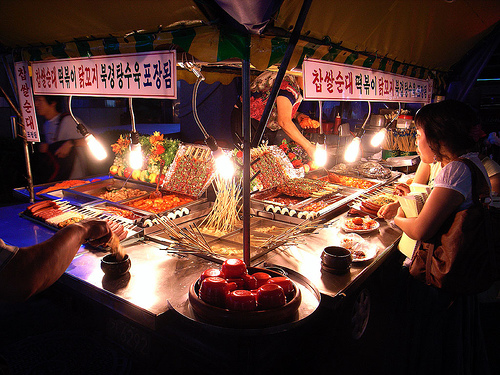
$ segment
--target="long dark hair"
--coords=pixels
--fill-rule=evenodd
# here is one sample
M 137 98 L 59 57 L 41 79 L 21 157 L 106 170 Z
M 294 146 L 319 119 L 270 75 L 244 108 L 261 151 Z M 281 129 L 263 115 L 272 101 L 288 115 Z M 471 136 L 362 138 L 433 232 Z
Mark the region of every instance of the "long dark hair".
M 454 155 L 459 156 L 467 152 L 474 150 L 475 143 L 471 135 L 472 128 L 478 124 L 478 119 L 473 109 L 466 104 L 455 100 L 445 100 L 441 102 L 429 104 L 421 108 L 415 115 L 415 123 L 417 127 L 422 129 L 424 133 L 429 146 L 436 156 L 436 160 L 441 161 L 443 156 L 440 152 L 441 146 L 445 146 Z

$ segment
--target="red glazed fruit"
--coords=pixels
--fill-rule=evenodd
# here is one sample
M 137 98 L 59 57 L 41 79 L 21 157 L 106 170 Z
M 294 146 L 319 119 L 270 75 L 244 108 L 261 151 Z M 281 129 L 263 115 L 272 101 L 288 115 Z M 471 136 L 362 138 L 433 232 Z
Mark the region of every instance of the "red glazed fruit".
M 271 277 L 270 275 L 264 272 L 258 272 L 251 275 L 256 278 L 257 282 L 257 288 L 267 283 L 267 282 Z
M 224 261 L 221 268 L 222 273 L 224 274 L 227 279 L 237 278 L 241 278 L 243 275 L 247 273 L 246 265 L 245 264 L 241 259 L 232 258 Z
M 257 292 L 257 302 L 259 309 L 270 309 L 279 307 L 285 305 L 286 301 L 285 294 L 283 290 L 280 285 L 274 284 L 267 284 L 260 286 Z
M 268 280 L 267 283 L 270 284 L 276 284 L 282 287 L 284 291 L 287 298 L 293 297 L 295 290 L 293 283 L 288 277 L 282 276 L 278 276 L 280 277 L 274 277 Z
M 256 296 L 247 290 L 235 290 L 227 295 L 226 300 L 226 307 L 231 310 L 242 311 L 251 311 L 256 310 L 257 306 Z
M 210 277 L 217 277 L 224 278 L 224 276 L 221 271 L 221 270 L 214 268 L 209 268 L 211 269 L 206 269 L 201 275 L 200 280 L 202 281 L 207 278 Z
M 224 279 L 219 277 L 208 277 L 201 282 L 199 293 L 199 297 L 205 302 L 212 305 L 220 307 L 225 307 L 225 299 L 230 287 L 228 282 Z M 236 284 L 234 284 L 234 289 L 236 288 Z

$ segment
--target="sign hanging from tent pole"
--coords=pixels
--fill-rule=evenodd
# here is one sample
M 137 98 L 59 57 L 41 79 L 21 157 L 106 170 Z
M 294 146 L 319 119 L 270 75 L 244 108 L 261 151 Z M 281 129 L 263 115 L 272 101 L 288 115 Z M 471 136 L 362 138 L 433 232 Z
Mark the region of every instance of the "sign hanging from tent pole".
M 431 102 L 432 94 L 432 81 L 419 79 L 375 70 L 367 68 L 313 59 L 306 59 L 303 64 L 304 90 L 304 100 L 313 100 L 354 101 L 395 101 L 400 102 L 423 103 L 427 104 Z
M 15 63 L 15 72 L 20 109 L 22 116 L 26 134 L 26 140 L 29 142 L 39 142 L 40 140 L 39 132 L 35 110 L 32 88 L 29 73 L 28 63 L 24 61 Z
M 77 58 L 43 61 L 32 62 L 32 72 L 34 93 L 38 95 L 64 95 L 87 96 L 123 97 L 162 98 L 177 99 L 176 51 L 154 51 L 156 52 L 135 53 L 119 55 Z

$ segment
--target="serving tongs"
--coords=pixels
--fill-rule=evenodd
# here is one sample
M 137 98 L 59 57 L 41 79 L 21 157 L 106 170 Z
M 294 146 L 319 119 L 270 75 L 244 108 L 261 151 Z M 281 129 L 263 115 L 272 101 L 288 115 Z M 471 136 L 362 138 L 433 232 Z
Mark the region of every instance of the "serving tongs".
M 161 160 L 160 165 L 160 170 L 156 183 L 156 190 L 149 195 L 150 200 L 151 199 L 162 198 L 163 195 L 159 190 L 160 177 L 163 173 L 165 162 L 164 160 Z

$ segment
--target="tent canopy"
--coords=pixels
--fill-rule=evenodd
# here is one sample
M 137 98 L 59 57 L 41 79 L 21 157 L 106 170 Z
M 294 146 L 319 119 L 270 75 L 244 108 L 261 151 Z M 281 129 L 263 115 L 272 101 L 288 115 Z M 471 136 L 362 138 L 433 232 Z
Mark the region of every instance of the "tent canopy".
M 125 0 L 115 1 L 81 0 L 72 1 L 56 0 L 39 1 L 21 0 L 3 0 L 0 5 L 0 44 L 5 51 L 13 51 L 16 58 L 34 60 L 133 52 L 175 48 L 188 53 L 200 61 L 214 63 L 249 57 L 252 65 L 261 70 L 280 62 L 287 45 L 289 35 L 297 19 L 303 0 L 241 0 L 236 2 L 227 0 Z M 435 77 L 447 72 L 490 32 L 500 20 L 500 0 L 313 0 L 289 67 L 299 65 L 305 56 L 373 68 L 422 78 Z

